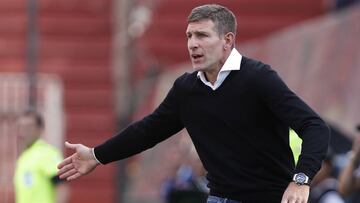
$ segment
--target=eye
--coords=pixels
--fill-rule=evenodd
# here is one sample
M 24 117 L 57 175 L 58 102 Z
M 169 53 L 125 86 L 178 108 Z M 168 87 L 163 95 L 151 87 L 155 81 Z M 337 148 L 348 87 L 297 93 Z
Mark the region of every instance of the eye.
M 189 39 L 193 36 L 191 34 L 186 34 L 187 39 Z
M 200 33 L 199 32 L 198 37 L 202 37 L 200 38 L 205 37 L 206 37 L 208 36 L 204 33 Z

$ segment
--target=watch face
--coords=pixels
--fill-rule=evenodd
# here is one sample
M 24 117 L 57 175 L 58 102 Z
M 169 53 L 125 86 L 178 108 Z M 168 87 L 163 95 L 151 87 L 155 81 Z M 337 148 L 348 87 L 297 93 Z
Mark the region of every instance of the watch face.
M 301 183 L 301 184 L 305 182 L 306 180 L 306 176 L 305 175 L 300 173 L 301 174 L 297 174 L 295 178 L 296 183 Z
M 302 185 L 310 183 L 308 182 L 309 180 L 307 176 L 303 173 L 297 173 L 299 174 L 295 174 L 293 178 L 293 180 L 296 184 L 301 185 Z

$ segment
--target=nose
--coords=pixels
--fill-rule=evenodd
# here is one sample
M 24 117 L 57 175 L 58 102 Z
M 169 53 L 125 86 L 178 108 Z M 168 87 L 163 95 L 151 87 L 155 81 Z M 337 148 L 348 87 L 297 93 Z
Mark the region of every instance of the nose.
M 197 41 L 194 37 L 190 37 L 189 39 L 188 37 L 188 49 L 190 50 L 194 50 L 198 48 L 199 46 L 198 42 Z

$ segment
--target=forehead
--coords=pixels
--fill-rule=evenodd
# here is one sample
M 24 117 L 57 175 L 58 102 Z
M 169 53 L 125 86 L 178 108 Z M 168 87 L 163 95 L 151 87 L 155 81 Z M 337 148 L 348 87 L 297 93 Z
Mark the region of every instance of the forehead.
M 194 22 L 192 22 L 188 23 L 187 29 L 186 32 L 200 32 L 198 31 L 207 32 L 215 32 L 215 24 L 212 20 L 208 19 L 204 20 L 202 20 Z

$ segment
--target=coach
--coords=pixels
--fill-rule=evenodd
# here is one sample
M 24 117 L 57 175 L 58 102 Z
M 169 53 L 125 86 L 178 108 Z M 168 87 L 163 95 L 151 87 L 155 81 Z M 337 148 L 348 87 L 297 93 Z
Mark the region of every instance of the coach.
M 72 180 L 90 172 L 100 164 L 105 164 L 134 155 L 152 147 L 183 129 L 187 129 L 205 168 L 208 172 L 207 177 L 209 181 L 210 195 L 207 202 L 262 203 L 306 203 L 309 195 L 309 183 L 319 169 L 327 150 L 329 135 L 328 128 L 321 118 L 294 93 L 286 85 L 269 65 L 243 56 L 234 48 L 237 23 L 234 14 L 228 9 L 219 5 L 203 5 L 193 9 L 188 18 L 188 24 L 186 32 L 188 49 L 194 72 L 184 74 L 177 79 L 165 99 L 153 113 L 132 124 L 112 138 L 94 148 L 89 148 L 83 145 L 66 143 L 67 147 L 75 150 L 74 154 L 58 165 L 60 177 Z M 295 130 L 303 141 L 301 154 L 296 167 L 289 144 L 289 127 Z

